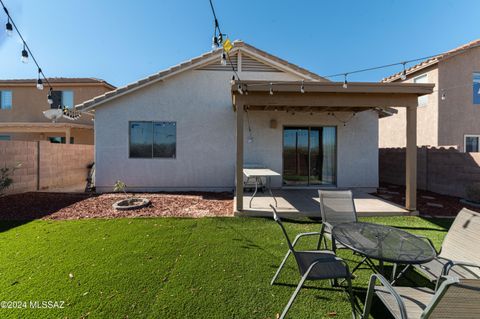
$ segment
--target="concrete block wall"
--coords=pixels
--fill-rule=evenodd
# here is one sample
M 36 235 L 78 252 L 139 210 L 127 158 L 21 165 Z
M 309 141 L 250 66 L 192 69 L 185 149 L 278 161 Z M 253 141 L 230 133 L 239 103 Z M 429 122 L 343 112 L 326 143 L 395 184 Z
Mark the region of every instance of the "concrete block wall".
M 21 167 L 16 170 L 12 177 L 14 181 L 13 185 L 8 189 L 7 193 L 15 193 L 66 187 L 85 183 L 88 172 L 87 166 L 94 161 L 94 145 L 59 144 L 55 144 L 45 141 L 36 142 L 26 141 L 0 141 L 0 167 L 13 167 L 20 163 Z
M 480 181 L 480 153 L 466 153 L 460 152 L 454 147 L 422 147 L 417 149 L 417 178 L 418 188 L 442 194 L 461 197 L 465 197 L 465 187 L 470 184 Z M 379 152 L 379 170 L 380 182 L 390 183 L 400 185 L 405 185 L 405 148 L 382 148 Z

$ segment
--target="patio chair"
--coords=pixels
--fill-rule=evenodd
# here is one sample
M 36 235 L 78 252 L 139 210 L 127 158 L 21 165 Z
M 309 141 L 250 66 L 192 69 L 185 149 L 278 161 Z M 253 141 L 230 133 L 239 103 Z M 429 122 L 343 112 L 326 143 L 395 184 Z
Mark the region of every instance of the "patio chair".
M 374 293 L 382 302 L 395 319 L 434 318 L 453 318 L 457 319 L 478 318 L 480 315 L 480 279 L 461 279 L 449 276 L 442 277 L 442 282 L 436 291 L 426 288 L 404 287 L 394 287 L 382 276 L 378 274 L 373 274 L 370 279 L 362 318 L 368 319 Z M 382 286 L 375 286 L 378 279 Z
M 331 236 L 331 231 L 334 226 L 341 223 L 352 222 L 357 222 L 358 220 L 352 193 L 351 190 L 319 190 L 319 195 L 320 209 L 322 220 L 322 227 L 320 233 L 317 249 L 321 248 L 322 239 L 327 249 L 327 243 L 326 239 L 332 240 L 332 250 L 336 250 L 338 248 L 344 248 L 343 246 L 333 242 Z
M 471 279 L 480 278 L 480 268 L 477 267 L 480 265 L 480 213 L 475 212 L 465 208 L 463 208 L 458 214 L 443 241 L 441 249 L 436 258 L 429 263 L 414 266 L 430 280 L 434 281 L 446 274 L 448 268 L 449 274 L 460 278 L 469 278 Z M 427 240 L 427 237 L 419 236 Z
M 289 248 L 289 252 L 294 255 L 301 278 L 295 290 L 279 318 L 283 319 L 289 310 L 306 280 L 345 279 L 348 284 L 348 293 L 352 308 L 352 317 L 355 318 L 353 292 L 352 293 L 351 276 L 347 263 L 343 260 L 335 255 L 334 252 L 326 250 L 314 251 L 297 251 L 294 247 L 299 238 L 312 234 L 318 235 L 318 232 L 312 233 L 304 233 L 297 236 L 292 244 L 288 235 L 280 219 L 274 206 L 270 205 L 273 211 L 273 217 L 280 227 L 286 239 Z M 287 254 L 274 276 L 271 282 L 272 286 L 281 271 L 289 254 Z

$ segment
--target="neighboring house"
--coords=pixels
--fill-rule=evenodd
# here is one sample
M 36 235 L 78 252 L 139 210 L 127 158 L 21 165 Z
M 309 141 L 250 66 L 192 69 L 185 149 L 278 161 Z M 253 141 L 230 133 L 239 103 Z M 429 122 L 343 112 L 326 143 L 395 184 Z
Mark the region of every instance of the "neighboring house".
M 50 78 L 49 81 L 53 87 L 53 104 L 49 105 L 47 101 L 48 89 L 47 84 L 42 91 L 36 88 L 37 79 L 0 80 L 0 140 L 25 140 L 30 141 L 47 140 L 56 143 L 94 144 L 93 126 L 93 116 L 86 114 L 74 121 L 63 118 L 58 120 L 54 123 L 43 115 L 43 111 L 64 106 L 71 108 L 75 105 L 116 88 L 105 81 L 93 78 Z
M 294 186 L 299 187 L 347 187 L 376 188 L 378 184 L 378 117 L 386 114 L 378 107 L 395 100 L 381 93 L 395 93 L 411 106 L 416 104 L 418 87 L 431 93 L 432 86 L 390 85 L 375 83 L 352 83 L 347 90 L 342 87 L 342 83 L 332 83 L 313 73 L 237 40 L 230 54 L 232 64 L 220 64 L 220 50 L 213 51 L 78 105 L 84 111 L 95 110 L 95 140 L 96 188 L 99 192 L 110 191 L 116 180 L 123 180 L 134 191 L 181 190 L 232 190 L 235 186 L 235 176 L 242 176 L 237 166 L 262 165 L 281 173 L 281 178 L 272 179 L 272 187 Z M 267 100 L 257 105 L 245 105 L 245 112 L 237 112 L 240 96 L 252 98 L 256 96 Z M 239 82 L 232 83 L 232 65 L 243 83 L 245 92 L 231 91 Z M 296 95 L 300 98 L 311 99 L 312 103 L 301 107 L 292 103 Z M 318 94 L 325 94 L 325 105 L 335 104 L 331 111 L 322 105 Z M 279 104 L 265 104 L 268 99 L 284 97 Z M 373 92 L 369 101 L 365 90 Z M 314 84 L 322 86 L 315 89 L 317 93 L 312 92 Z M 240 132 L 236 123 L 244 123 Z M 305 90 L 301 90 L 302 79 L 305 81 Z M 336 100 L 350 93 L 342 102 Z M 245 141 L 240 148 L 239 141 Z M 409 89 L 409 96 L 404 95 Z M 415 87 L 416 92 L 410 92 Z
M 417 113 L 418 118 L 417 139 L 418 146 L 456 146 L 461 152 L 480 152 L 480 39 L 446 52 L 435 56 L 407 69 L 405 81 L 401 79 L 401 73 L 397 73 L 382 80 L 382 82 L 415 83 L 434 83 L 436 88 L 432 94 L 420 97 Z M 379 125 L 379 144 L 380 148 L 399 147 L 405 147 L 405 110 L 399 109 L 396 115 L 381 119 Z

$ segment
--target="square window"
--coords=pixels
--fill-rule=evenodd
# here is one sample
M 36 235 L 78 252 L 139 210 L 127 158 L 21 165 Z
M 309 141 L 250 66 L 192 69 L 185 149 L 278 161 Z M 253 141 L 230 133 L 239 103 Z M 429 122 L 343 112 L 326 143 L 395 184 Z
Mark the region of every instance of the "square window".
M 129 123 L 129 154 L 130 158 L 176 158 L 176 122 L 161 122 L 139 121 Z
M 4 110 L 8 110 L 12 108 L 12 91 L 0 91 L 0 109 Z
M 476 135 L 466 135 L 465 138 L 464 142 L 464 146 L 465 152 L 479 152 L 479 140 L 480 136 Z
M 474 72 L 473 75 L 473 86 L 472 84 L 473 90 L 473 104 L 477 104 L 476 105 L 480 104 L 480 72 Z
M 66 90 L 64 91 L 52 91 L 52 98 L 53 102 L 51 106 L 51 108 L 55 109 L 60 108 L 73 108 L 74 106 L 74 95 L 73 91 Z

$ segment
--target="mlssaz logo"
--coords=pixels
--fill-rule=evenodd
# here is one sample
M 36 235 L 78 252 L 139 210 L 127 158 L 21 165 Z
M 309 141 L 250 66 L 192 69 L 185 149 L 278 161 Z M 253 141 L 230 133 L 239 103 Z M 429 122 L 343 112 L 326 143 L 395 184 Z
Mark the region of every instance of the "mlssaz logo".
M 30 301 L 30 308 L 35 309 L 50 309 L 54 308 L 63 309 L 64 307 L 64 301 Z

